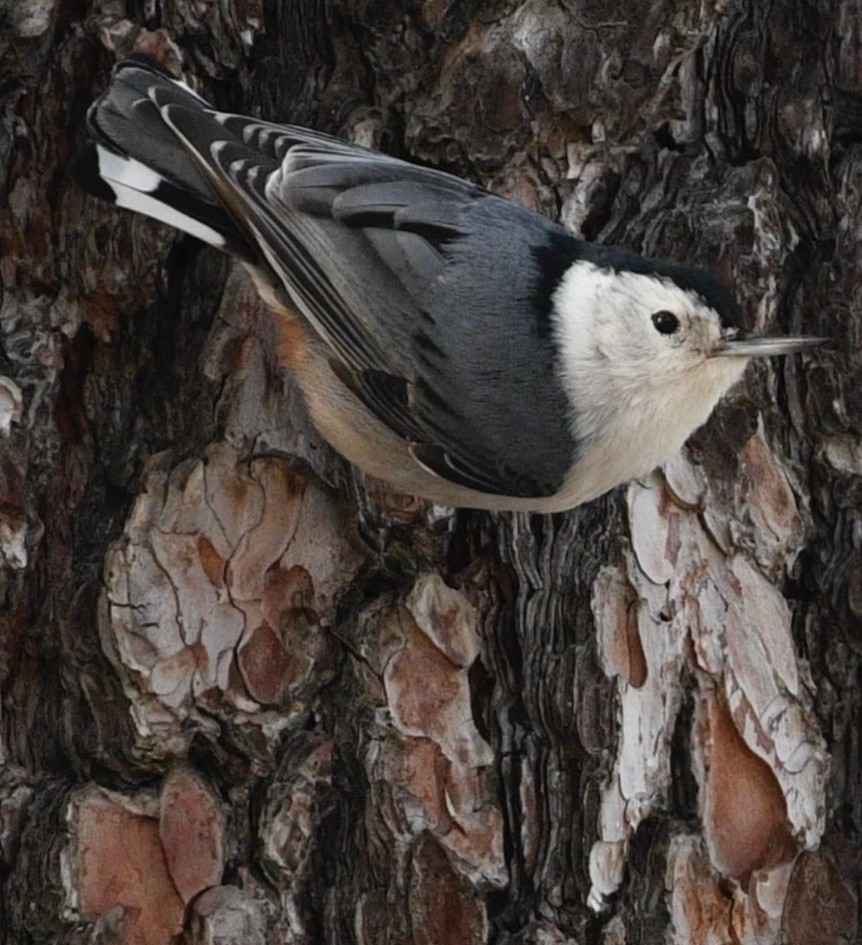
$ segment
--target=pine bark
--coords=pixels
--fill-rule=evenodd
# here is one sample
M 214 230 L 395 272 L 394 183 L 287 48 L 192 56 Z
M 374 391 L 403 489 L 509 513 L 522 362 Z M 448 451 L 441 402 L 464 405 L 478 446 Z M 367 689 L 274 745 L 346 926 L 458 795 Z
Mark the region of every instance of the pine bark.
M 862 690 L 862 321 L 858 286 L 862 241 L 862 10 L 855 0 L 684 2 L 456 0 L 378 4 L 365 2 L 8 0 L 0 6 L 0 594 L 0 943 L 65 942 L 416 945 L 549 945 L 638 942 L 828 945 L 859 941 Z M 219 107 L 307 125 L 468 177 L 561 221 L 585 238 L 710 267 L 733 286 L 760 329 L 828 335 L 831 349 L 754 366 L 683 452 L 650 477 L 563 516 L 537 517 L 438 510 L 364 479 L 332 453 L 309 426 L 291 378 L 277 363 L 273 319 L 230 261 L 167 229 L 86 198 L 70 179 L 70 160 L 85 138 L 85 111 L 119 57 L 145 50 L 190 77 Z

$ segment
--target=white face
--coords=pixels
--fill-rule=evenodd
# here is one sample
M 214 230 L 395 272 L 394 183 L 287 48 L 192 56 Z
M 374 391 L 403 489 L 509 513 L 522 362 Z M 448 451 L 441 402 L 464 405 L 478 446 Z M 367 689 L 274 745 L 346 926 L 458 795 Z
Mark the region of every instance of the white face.
M 718 314 L 696 295 L 656 276 L 609 271 L 581 261 L 568 269 L 553 299 L 558 318 L 557 337 L 562 349 L 563 381 L 573 407 L 572 423 L 577 438 L 593 444 L 596 464 L 604 463 L 608 470 L 597 468 L 592 474 L 602 479 L 616 478 L 612 485 L 645 473 L 676 451 L 694 430 L 705 422 L 720 397 L 742 376 L 748 358 L 710 357 L 722 344 L 722 330 Z

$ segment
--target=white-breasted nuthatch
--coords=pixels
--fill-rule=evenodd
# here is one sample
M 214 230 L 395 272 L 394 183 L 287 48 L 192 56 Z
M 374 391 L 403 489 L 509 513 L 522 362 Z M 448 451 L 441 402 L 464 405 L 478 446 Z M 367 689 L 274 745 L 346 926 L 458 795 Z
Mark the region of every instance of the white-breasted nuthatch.
M 654 468 L 680 447 L 742 374 L 751 357 L 792 352 L 821 341 L 805 337 L 746 338 L 744 313 L 727 290 L 706 272 L 580 241 L 546 218 L 451 175 L 388 157 L 310 130 L 215 111 L 187 86 L 143 58 L 119 63 L 109 87 L 89 111 L 92 142 L 77 160 L 77 177 L 95 195 L 163 221 L 241 259 L 282 325 L 281 359 L 294 370 L 314 424 L 327 441 L 358 467 L 403 491 L 453 506 L 551 512 L 576 506 Z

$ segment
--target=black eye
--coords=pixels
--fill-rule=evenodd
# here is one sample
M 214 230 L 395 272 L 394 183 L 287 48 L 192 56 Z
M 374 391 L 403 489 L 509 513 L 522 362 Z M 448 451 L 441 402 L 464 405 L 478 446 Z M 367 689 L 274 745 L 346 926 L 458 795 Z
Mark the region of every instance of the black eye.
M 671 312 L 666 310 L 662 310 L 655 313 L 651 316 L 652 321 L 657 331 L 662 334 L 669 335 L 675 333 L 679 327 L 679 319 Z

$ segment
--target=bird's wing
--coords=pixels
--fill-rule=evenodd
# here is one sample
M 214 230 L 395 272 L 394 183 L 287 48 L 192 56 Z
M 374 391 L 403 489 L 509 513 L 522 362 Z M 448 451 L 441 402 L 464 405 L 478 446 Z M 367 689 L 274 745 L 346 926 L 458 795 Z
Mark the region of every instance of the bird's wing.
M 574 441 L 548 325 L 534 322 L 537 247 L 554 225 L 463 180 L 371 152 L 307 130 L 206 111 L 168 87 L 158 87 L 149 96 L 225 205 L 248 241 L 257 245 L 302 314 L 330 348 L 334 371 L 381 421 L 407 440 L 418 464 L 442 478 L 481 492 L 528 497 L 552 495 L 559 489 L 574 460 Z

